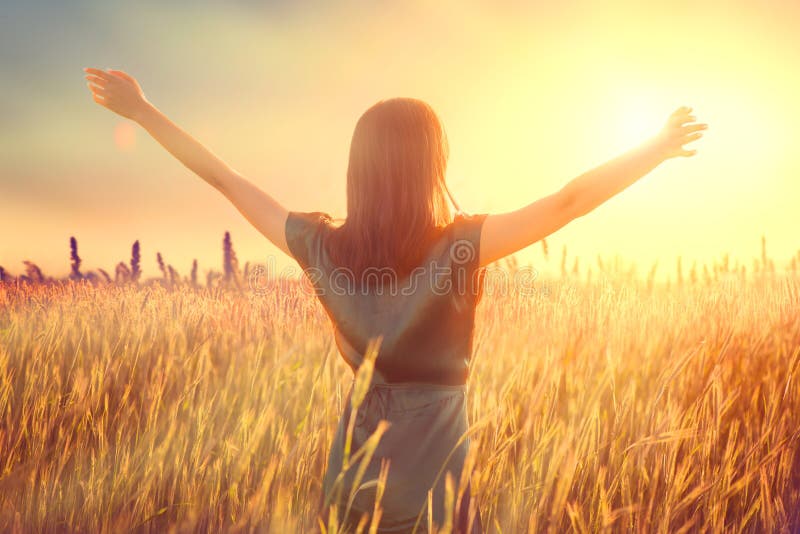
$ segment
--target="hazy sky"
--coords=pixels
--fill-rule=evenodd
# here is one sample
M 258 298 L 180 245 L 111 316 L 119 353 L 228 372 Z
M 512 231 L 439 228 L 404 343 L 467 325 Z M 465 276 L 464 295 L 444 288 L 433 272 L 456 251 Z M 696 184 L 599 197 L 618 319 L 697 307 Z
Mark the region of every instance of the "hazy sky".
M 643 272 L 656 257 L 670 270 L 676 256 L 706 260 L 728 253 L 748 261 L 760 252 L 760 236 L 766 233 L 770 252 L 780 263 L 800 248 L 800 150 L 796 147 L 800 128 L 800 3 L 796 2 L 530 2 L 357 2 L 110 2 L 104 1 L 3 2 L 0 18 L 0 265 L 17 274 L 26 258 L 36 262 L 50 275 L 68 272 L 68 236 L 77 236 L 84 267 L 112 269 L 117 261 L 129 259 L 131 242 L 141 240 L 146 276 L 156 276 L 156 250 L 185 275 L 194 257 L 202 270 L 220 267 L 222 233 L 230 229 L 240 260 L 262 261 L 277 254 L 279 267 L 289 261 L 254 230 L 222 196 L 175 161 L 142 131 L 93 103 L 80 70 L 85 66 L 120 68 L 138 77 L 150 101 L 292 210 L 320 210 L 344 217 L 345 169 L 350 136 L 360 114 L 378 99 L 408 95 L 429 101 L 442 118 L 451 143 L 450 186 L 464 208 L 472 213 L 515 209 L 559 188 L 569 179 L 631 147 L 658 128 L 673 108 L 689 104 L 710 127 L 695 158 L 671 160 L 615 199 L 548 239 L 555 266 L 562 246 L 593 264 L 598 253 L 640 263 Z M 538 244 L 519 260 L 541 262 Z

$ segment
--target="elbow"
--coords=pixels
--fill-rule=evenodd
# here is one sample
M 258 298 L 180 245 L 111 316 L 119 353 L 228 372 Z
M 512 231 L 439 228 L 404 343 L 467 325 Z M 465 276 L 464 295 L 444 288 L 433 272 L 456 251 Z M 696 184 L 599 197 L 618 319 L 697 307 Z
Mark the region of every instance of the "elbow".
M 585 215 L 589 211 L 582 200 L 579 192 L 570 187 L 564 187 L 558 194 L 558 207 L 559 211 L 567 216 L 569 220 Z
M 229 198 L 236 183 L 237 178 L 241 178 L 232 171 L 225 169 L 215 169 L 209 171 L 206 180 L 210 184 L 224 195 Z

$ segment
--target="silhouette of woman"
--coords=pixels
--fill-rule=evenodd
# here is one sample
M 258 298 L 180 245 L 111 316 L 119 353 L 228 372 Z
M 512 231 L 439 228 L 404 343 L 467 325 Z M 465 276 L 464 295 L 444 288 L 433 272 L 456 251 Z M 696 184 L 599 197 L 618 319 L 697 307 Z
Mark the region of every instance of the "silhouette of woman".
M 333 325 L 336 343 L 345 362 L 356 371 L 366 359 L 375 364 L 369 383 L 351 386 L 347 406 L 358 405 L 356 410 L 345 409 L 330 450 L 320 501 L 319 520 L 324 523 L 335 513 L 338 524 L 353 528 L 360 521 L 377 521 L 380 532 L 427 531 L 428 517 L 439 526 L 451 521 L 454 532 L 483 532 L 466 465 L 470 442 L 466 402 L 475 308 L 481 297 L 482 267 L 541 239 L 611 198 L 669 158 L 695 154 L 683 146 L 701 137 L 706 125 L 696 123 L 690 108 L 681 107 L 672 114 L 661 131 L 632 150 L 572 180 L 557 192 L 508 213 L 468 215 L 460 212 L 445 183 L 448 148 L 445 133 L 434 111 L 422 101 L 403 97 L 378 102 L 360 117 L 352 137 L 347 175 L 347 218 L 339 225 L 325 212 L 291 212 L 235 171 L 150 104 L 135 79 L 123 71 L 86 68 L 88 84 L 96 103 L 139 123 L 178 160 L 225 195 L 260 232 L 303 267 Z M 379 504 L 381 513 L 373 514 L 380 491 L 376 483 L 384 468 L 385 482 Z M 454 217 L 448 199 L 457 210 Z

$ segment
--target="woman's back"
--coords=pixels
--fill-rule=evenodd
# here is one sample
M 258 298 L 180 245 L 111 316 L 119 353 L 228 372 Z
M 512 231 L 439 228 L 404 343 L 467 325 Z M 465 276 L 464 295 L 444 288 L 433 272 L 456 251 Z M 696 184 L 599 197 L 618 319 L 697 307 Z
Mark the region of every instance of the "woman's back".
M 381 343 L 376 370 L 386 382 L 414 382 L 457 385 L 466 383 L 471 352 L 474 312 L 481 290 L 478 256 L 483 215 L 458 215 L 431 245 L 422 264 L 409 274 L 401 276 L 392 268 L 368 269 L 358 275 L 348 268 L 332 264 L 325 240 L 333 230 L 328 215 L 318 212 L 308 213 L 290 212 L 286 224 L 286 239 L 290 250 L 305 271 L 336 330 L 338 344 L 344 358 L 353 369 L 359 366 L 370 340 L 380 337 Z
M 323 518 L 327 518 L 327 505 L 336 504 L 341 521 L 352 523 L 374 510 L 376 495 L 374 483 L 358 490 L 365 482 L 378 479 L 383 461 L 389 464 L 386 486 L 381 501 L 380 532 L 386 532 L 425 531 L 429 490 L 432 520 L 441 526 L 445 520 L 445 481 L 448 471 L 455 482 L 456 499 L 451 510 L 454 524 L 462 532 L 481 532 L 480 520 L 473 504 L 472 528 L 468 530 L 470 498 L 467 473 L 458 491 L 470 442 L 466 409 L 466 384 L 471 356 L 475 306 L 480 298 L 481 282 L 477 259 L 483 215 L 457 216 L 430 246 L 421 266 L 401 278 L 393 269 L 368 269 L 359 275 L 332 262 L 325 243 L 334 229 L 327 214 L 290 212 L 286 225 L 286 244 L 305 271 L 335 328 L 337 344 L 345 360 L 355 371 L 361 363 L 371 340 L 380 339 L 372 382 L 356 414 L 351 414 L 350 393 L 331 448 L 323 488 Z M 383 421 L 390 423 L 371 456 L 348 466 L 345 457 L 348 428 L 352 425 L 350 452 L 356 455 Z

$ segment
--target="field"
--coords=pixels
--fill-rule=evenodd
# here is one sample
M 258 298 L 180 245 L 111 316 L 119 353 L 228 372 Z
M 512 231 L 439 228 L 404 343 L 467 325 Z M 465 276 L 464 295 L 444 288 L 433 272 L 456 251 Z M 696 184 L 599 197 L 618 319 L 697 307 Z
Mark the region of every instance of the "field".
M 715 270 L 709 277 L 693 276 L 666 284 L 611 271 L 540 281 L 533 293 L 488 293 L 479 307 L 469 397 L 476 467 L 472 482 L 488 532 L 696 532 L 798 532 L 800 523 L 800 276 L 797 272 Z M 0 284 L 0 531 L 164 532 L 229 531 L 305 532 L 313 529 L 327 452 L 352 377 L 336 352 L 327 319 L 319 305 L 294 281 L 273 281 L 261 290 L 78 282 Z

